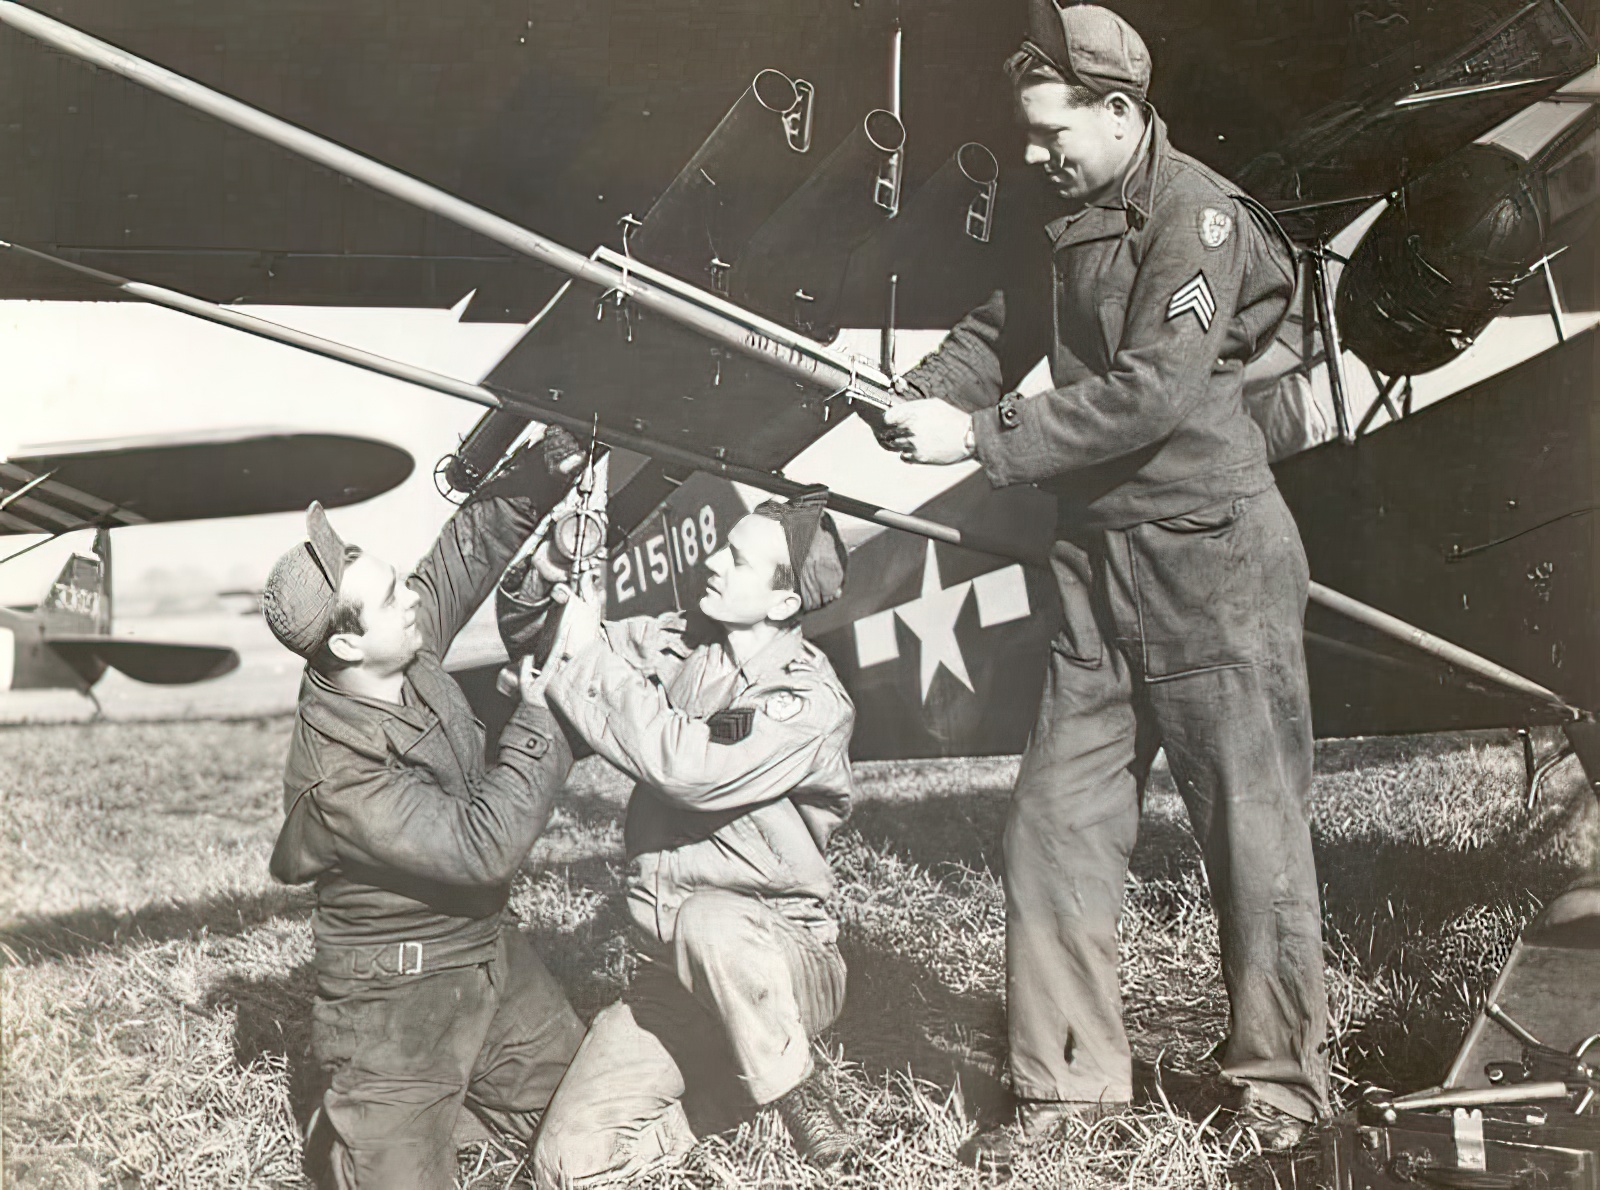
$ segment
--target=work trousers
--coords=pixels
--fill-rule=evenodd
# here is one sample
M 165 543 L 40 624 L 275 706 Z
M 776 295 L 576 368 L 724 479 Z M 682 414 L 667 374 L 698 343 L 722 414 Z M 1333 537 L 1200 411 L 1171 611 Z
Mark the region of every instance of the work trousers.
M 490 962 L 411 975 L 376 973 L 369 977 L 320 974 L 312 1024 L 312 1054 L 330 1081 L 308 1141 L 307 1165 L 313 1177 L 340 1190 L 448 1190 L 456 1185 L 456 1128 L 463 1103 L 495 1132 L 530 1143 L 540 1116 L 583 1036 L 583 1025 L 525 935 L 507 927 Z
M 726 1127 L 797 1086 L 813 1070 L 809 1038 L 835 1020 L 844 1002 L 845 966 L 836 945 L 752 897 L 722 891 L 705 891 L 690 896 L 679 909 L 670 953 L 643 956 L 627 996 L 598 1013 L 551 1102 L 533 1151 L 536 1186 L 548 1188 L 627 1182 L 653 1161 L 688 1150 L 699 1133 Z
M 1219 929 L 1223 979 L 1230 998 L 1229 1034 L 1220 1054 L 1223 1072 L 1273 1106 L 1307 1120 L 1326 1111 L 1326 1002 L 1318 889 L 1306 812 L 1313 744 L 1302 635 L 1309 572 L 1293 518 L 1274 487 L 1180 517 L 1057 543 L 1053 558 L 1065 614 L 1065 628 L 1052 644 L 1045 692 L 1012 798 L 1004 837 L 1010 1058 L 1015 1092 L 1025 1099 L 1117 1103 L 1132 1098 L 1131 1052 L 1120 1013 L 1117 927 L 1150 764 L 1162 746 L 1201 848 Z

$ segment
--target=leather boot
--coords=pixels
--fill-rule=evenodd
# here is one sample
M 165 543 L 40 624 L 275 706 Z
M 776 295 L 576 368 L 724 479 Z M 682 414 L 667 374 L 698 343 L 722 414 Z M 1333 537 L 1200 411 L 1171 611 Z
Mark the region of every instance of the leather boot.
M 1239 1132 L 1253 1134 L 1261 1149 L 1281 1152 L 1294 1148 L 1306 1140 L 1313 1128 L 1313 1124 L 1266 1102 L 1247 1086 L 1242 1094 L 1234 1125 Z
M 957 1151 L 957 1160 L 982 1172 L 1000 1176 L 1008 1176 L 1014 1160 L 1024 1151 L 1048 1139 L 1066 1120 L 1075 1119 L 1090 1123 L 1128 1109 L 1129 1105 L 1123 1102 L 1022 1100 L 1018 1103 L 1015 1122 L 985 1130 L 970 1138 Z
M 774 1105 L 801 1157 L 809 1163 L 820 1168 L 830 1167 L 845 1157 L 859 1151 L 861 1139 L 847 1124 L 833 1095 L 824 1082 L 820 1072 L 814 1072 L 798 1085 L 775 1101 Z

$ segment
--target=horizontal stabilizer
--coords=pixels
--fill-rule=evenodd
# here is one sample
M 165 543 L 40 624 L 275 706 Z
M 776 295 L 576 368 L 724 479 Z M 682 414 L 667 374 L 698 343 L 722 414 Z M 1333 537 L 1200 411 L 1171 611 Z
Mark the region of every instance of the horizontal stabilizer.
M 44 642 L 77 669 L 94 668 L 96 663 L 113 668 L 130 678 L 146 683 L 168 685 L 194 683 L 222 676 L 238 667 L 240 659 L 236 651 L 229 647 L 158 642 L 93 635 L 47 635 Z

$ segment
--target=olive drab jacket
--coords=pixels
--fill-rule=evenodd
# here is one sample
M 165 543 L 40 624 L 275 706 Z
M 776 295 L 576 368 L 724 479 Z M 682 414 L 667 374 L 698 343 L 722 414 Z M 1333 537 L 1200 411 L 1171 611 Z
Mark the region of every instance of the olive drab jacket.
M 405 973 L 477 964 L 493 957 L 511 879 L 545 825 L 573 758 L 564 736 L 546 709 L 521 704 L 501 736 L 496 764 L 485 765 L 485 735 L 458 684 L 443 669 L 441 657 L 541 517 L 533 499 L 498 496 L 471 501 L 456 512 L 408 582 L 422 596 L 416 612 L 423 648 L 406 671 L 401 705 L 358 697 L 341 691 L 308 667 L 302 687 L 285 773 L 286 820 L 271 858 L 271 872 L 282 883 L 317 882 L 313 927 L 319 967 L 354 956 L 355 966 Z
M 1244 364 L 1269 346 L 1292 301 L 1296 279 L 1291 245 L 1271 216 L 1224 178 L 1168 144 L 1164 121 L 1147 107 L 1148 124 L 1142 149 L 1125 177 L 1119 196 L 1049 223 L 1038 254 L 1050 267 L 995 293 L 954 328 L 939 350 L 906 376 L 907 385 L 924 396 L 941 398 L 973 413 L 977 456 L 994 486 L 1033 482 L 1056 494 L 1063 529 L 1114 529 L 1190 513 L 1224 499 L 1256 493 L 1273 484 L 1262 434 L 1243 404 Z M 1010 391 L 1044 354 L 1048 354 L 1054 389 L 1024 398 Z
M 679 906 L 697 890 L 725 890 L 757 897 L 832 941 L 838 930 L 822 908 L 834 882 L 824 851 L 830 832 L 848 815 L 854 784 L 847 756 L 855 709 L 827 659 L 792 626 L 742 666 L 733 660 L 715 628 L 671 614 L 606 623 L 604 635 L 558 667 L 547 688 L 548 701 L 593 750 L 636 779 L 626 815 L 627 901 L 631 919 L 654 943 L 672 943 Z

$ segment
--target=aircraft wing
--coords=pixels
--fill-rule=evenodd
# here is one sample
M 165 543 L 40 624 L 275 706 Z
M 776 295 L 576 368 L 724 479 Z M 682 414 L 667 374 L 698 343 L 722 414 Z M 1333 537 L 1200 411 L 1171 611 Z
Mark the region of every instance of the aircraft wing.
M 648 210 L 756 71 L 773 66 L 814 87 L 811 141 L 826 152 L 871 108 L 884 105 L 891 21 L 904 26 L 904 191 L 909 195 L 968 140 L 988 144 L 1002 164 L 1001 208 L 1024 220 L 1019 141 L 998 66 L 1025 28 L 1024 0 L 819 5 L 810 0 L 705 5 L 697 0 L 575 11 L 559 0 L 485 0 L 467 17 L 444 19 L 435 0 L 289 0 L 268 6 L 244 0 L 120 7 L 95 0 L 54 0 L 51 15 L 431 182 L 579 249 L 620 242 L 619 220 Z M 225 302 L 449 307 L 474 292 L 467 318 L 526 322 L 558 288 L 560 279 L 488 242 L 384 198 L 110 75 L 69 62 L 11 29 L 0 32 L 0 233 L 106 270 Z M 1150 98 L 1170 123 L 1174 143 L 1279 202 L 1321 202 L 1389 189 L 1554 87 L 1585 53 L 1574 28 L 1594 23 L 1589 0 L 1564 10 L 1555 0 L 1389 1 L 1126 0 L 1120 9 L 1146 36 L 1157 64 Z M 0 298 L 104 298 L 92 282 L 15 259 L 0 259 Z M 918 285 L 902 294 L 903 326 L 949 326 L 967 298 Z M 839 307 L 842 325 L 877 325 L 883 314 L 882 276 L 873 276 Z
M 45 634 L 43 643 L 60 655 L 80 674 L 96 676 L 108 666 L 137 681 L 155 684 L 189 684 L 222 676 L 238 668 L 241 659 L 236 651 L 229 647 L 148 641 L 91 634 Z
M 1532 0 L 1470 34 L 1462 43 L 1429 61 L 1377 63 L 1352 91 L 1310 116 L 1284 140 L 1243 165 L 1236 178 L 1250 193 L 1280 213 L 1294 234 L 1306 239 L 1328 236 L 1366 204 L 1405 185 L 1458 149 L 1595 66 L 1595 49 L 1582 27 L 1558 0 Z
M 390 490 L 409 477 L 414 463 L 406 450 L 375 440 L 343 435 L 281 431 L 233 431 L 224 433 L 78 442 L 25 448 L 0 463 L 0 535 L 59 533 L 87 527 L 129 525 L 301 510 L 316 500 L 331 508 L 356 503 Z

